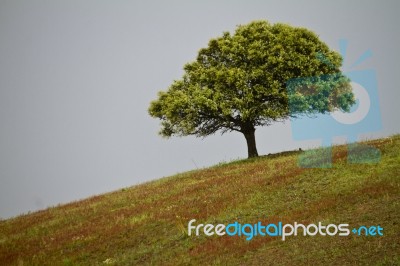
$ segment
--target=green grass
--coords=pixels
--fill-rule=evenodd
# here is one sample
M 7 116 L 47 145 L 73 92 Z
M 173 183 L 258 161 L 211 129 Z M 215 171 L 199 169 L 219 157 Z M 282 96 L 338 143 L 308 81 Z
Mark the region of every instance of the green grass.
M 367 144 L 378 148 L 382 155 L 379 163 L 359 164 L 347 164 L 347 146 L 333 146 L 333 168 L 310 169 L 298 167 L 297 162 L 301 152 L 291 152 L 222 164 L 210 168 L 184 173 L 83 200 L 6 220 L 0 221 L 0 265 L 189 265 L 203 264 L 230 265 L 385 265 L 400 265 L 400 135 L 388 138 L 368 141 Z M 288 237 L 285 242 L 278 237 L 256 237 L 246 242 L 245 237 L 187 236 L 187 222 L 194 218 L 199 223 L 227 224 L 236 221 L 244 223 L 269 222 L 308 223 L 349 223 L 351 227 L 378 225 L 384 227 L 384 236 L 376 237 L 351 235 L 346 237 L 332 236 L 306 236 Z

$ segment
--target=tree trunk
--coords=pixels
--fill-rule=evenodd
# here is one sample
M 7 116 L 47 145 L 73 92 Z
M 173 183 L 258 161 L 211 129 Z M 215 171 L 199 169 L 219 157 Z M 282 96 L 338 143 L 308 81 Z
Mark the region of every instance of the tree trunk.
M 258 157 L 257 147 L 256 146 L 255 133 L 255 129 L 254 129 L 244 132 L 243 133 L 246 139 L 248 150 L 248 158 L 257 157 Z

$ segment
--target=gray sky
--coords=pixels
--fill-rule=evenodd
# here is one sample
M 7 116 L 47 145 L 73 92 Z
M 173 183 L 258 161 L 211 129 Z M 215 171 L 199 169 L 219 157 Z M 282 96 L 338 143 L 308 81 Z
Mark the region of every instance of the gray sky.
M 213 136 L 202 140 L 192 137 L 164 139 L 158 136 L 159 122 L 149 117 L 147 110 L 150 101 L 156 98 L 157 91 L 166 89 L 171 82 L 182 75 L 182 65 L 195 58 L 198 50 L 207 45 L 209 39 L 217 36 L 226 30 L 233 31 L 236 25 L 260 19 L 306 27 L 314 31 L 331 47 L 338 50 L 338 40 L 344 38 L 349 41 L 346 61 L 352 63 L 367 49 L 371 49 L 374 55 L 355 69 L 374 68 L 377 74 L 383 129 L 369 136 L 385 136 L 399 132 L 399 94 L 398 84 L 400 55 L 397 50 L 400 45 L 398 30 L 400 5 L 398 1 L 72 1 L 32 1 L 0 0 L 0 217 L 4 218 L 132 185 L 171 174 L 248 156 L 244 137 L 235 133 Z M 259 129 L 256 133 L 258 149 L 260 154 L 316 145 L 313 141 L 293 141 L 289 122 Z

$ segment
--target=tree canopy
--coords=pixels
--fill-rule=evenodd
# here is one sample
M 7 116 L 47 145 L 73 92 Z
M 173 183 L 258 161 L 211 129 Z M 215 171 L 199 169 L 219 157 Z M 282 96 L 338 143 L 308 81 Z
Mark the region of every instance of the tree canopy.
M 245 25 L 239 25 L 233 34 L 225 32 L 219 37 L 210 40 L 207 47 L 200 49 L 196 60 L 185 65 L 183 78 L 174 81 L 166 91 L 159 92 L 157 100 L 151 102 L 149 109 L 150 116 L 161 119 L 161 135 L 167 137 L 192 135 L 203 137 L 219 132 L 223 133 L 234 131 L 244 134 L 247 142 L 249 157 L 258 156 L 254 134 L 256 127 L 269 125 L 277 121 L 283 121 L 291 117 L 329 112 L 339 109 L 347 112 L 355 101 L 351 90 L 350 81 L 340 70 L 342 59 L 339 53 L 332 50 L 310 30 L 279 23 L 271 24 L 266 21 L 255 21 Z

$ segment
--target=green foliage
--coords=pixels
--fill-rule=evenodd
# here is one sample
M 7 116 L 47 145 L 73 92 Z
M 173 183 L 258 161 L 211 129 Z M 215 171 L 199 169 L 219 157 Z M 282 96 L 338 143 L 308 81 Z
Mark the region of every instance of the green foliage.
M 340 71 L 342 57 L 320 40 L 316 34 L 307 29 L 294 27 L 284 24 L 271 24 L 265 21 L 254 21 L 249 24 L 238 26 L 234 34 L 225 31 L 221 37 L 210 40 L 207 47 L 200 50 L 196 60 L 185 65 L 182 79 L 174 81 L 167 90 L 159 92 L 158 99 L 150 103 L 149 115 L 161 119 L 162 128 L 160 134 L 167 137 L 174 135 L 182 136 L 187 135 L 206 136 L 221 130 L 222 134 L 229 131 L 237 131 L 243 133 L 254 132 L 255 127 L 267 125 L 275 121 L 282 121 L 290 117 L 297 117 L 303 114 L 325 113 L 338 109 L 348 111 L 354 100 L 349 81 Z

